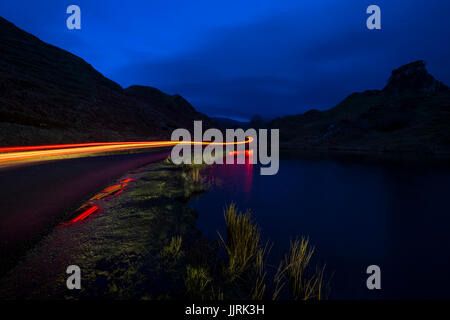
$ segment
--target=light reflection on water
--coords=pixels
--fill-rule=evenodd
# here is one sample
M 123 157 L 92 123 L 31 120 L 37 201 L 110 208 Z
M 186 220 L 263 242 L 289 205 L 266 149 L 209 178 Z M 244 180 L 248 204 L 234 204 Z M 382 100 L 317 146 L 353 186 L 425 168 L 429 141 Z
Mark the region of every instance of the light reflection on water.
M 369 298 L 450 298 L 450 292 L 446 289 L 450 284 L 450 277 L 447 270 L 450 266 L 450 241 L 447 234 L 450 223 L 448 212 L 448 191 L 450 187 L 450 171 L 446 169 L 435 169 L 423 166 L 416 167 L 388 164 L 364 164 L 346 161 L 290 158 L 281 160 L 279 174 L 272 176 L 260 176 L 259 165 L 216 165 L 210 174 L 219 182 L 216 187 L 191 201 L 190 205 L 199 212 L 198 226 L 205 236 L 217 240 L 217 231 L 224 232 L 223 208 L 233 200 L 241 210 L 251 209 L 255 219 L 261 227 L 264 236 L 276 244 L 270 256 L 273 263 L 282 258 L 290 239 L 302 235 L 309 236 L 316 247 L 316 256 L 319 261 L 327 264 L 327 270 L 335 272 L 332 284 L 332 298 L 364 299 Z M 382 290 L 374 292 L 366 289 L 366 267 L 372 264 L 380 265 L 382 272 Z

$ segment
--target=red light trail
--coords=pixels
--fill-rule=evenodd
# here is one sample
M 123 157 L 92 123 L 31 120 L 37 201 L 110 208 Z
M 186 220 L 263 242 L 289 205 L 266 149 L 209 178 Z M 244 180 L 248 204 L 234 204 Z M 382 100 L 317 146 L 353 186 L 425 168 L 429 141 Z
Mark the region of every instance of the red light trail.
M 48 160 L 62 158 L 70 156 L 85 156 L 92 154 L 125 150 L 130 150 L 163 147 L 170 147 L 179 144 L 204 145 L 236 145 L 249 143 L 253 141 L 253 137 L 248 137 L 247 140 L 238 142 L 225 142 L 221 143 L 217 142 L 189 141 L 148 141 L 126 142 L 83 143 L 73 144 L 48 145 L 28 146 L 6 147 L 0 148 L 0 165 L 5 164 L 11 164 L 23 162 L 38 161 Z

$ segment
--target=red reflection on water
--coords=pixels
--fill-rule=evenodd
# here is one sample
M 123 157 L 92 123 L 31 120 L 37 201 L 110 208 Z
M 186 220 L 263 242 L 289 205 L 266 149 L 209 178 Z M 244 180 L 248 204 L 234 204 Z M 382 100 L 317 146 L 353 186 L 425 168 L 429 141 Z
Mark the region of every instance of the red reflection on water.
M 248 156 L 248 159 L 246 165 L 246 181 L 244 190 L 248 196 L 248 194 L 252 188 L 253 178 L 253 151 L 252 149 L 250 150 L 246 150 L 246 159 Z
M 228 190 L 233 190 L 233 192 L 249 194 L 252 188 L 253 180 L 253 151 L 251 148 L 250 150 L 240 151 L 235 151 L 229 152 L 224 160 L 224 164 L 216 165 L 214 166 L 212 175 L 218 179 L 220 183 L 226 184 Z M 236 160 L 238 155 L 242 155 L 243 153 L 245 156 L 245 164 L 238 164 Z M 232 160 L 235 162 L 232 164 L 225 164 L 228 160 Z
M 232 151 L 228 153 L 228 156 L 232 156 L 236 155 L 245 154 L 246 157 L 249 157 L 251 155 L 252 159 L 253 157 L 253 150 L 246 150 L 244 151 Z

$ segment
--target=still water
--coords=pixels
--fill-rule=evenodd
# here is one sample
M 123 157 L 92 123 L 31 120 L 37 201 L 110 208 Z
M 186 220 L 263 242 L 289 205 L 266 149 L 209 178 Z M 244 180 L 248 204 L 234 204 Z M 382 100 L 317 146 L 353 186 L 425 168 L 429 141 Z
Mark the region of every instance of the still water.
M 316 249 L 316 263 L 325 264 L 329 274 L 333 273 L 330 299 L 381 299 L 450 298 L 450 170 L 445 166 L 384 162 L 378 163 L 347 160 L 294 158 L 281 159 L 279 174 L 272 176 L 260 176 L 258 165 L 216 165 L 209 174 L 217 182 L 209 191 L 190 201 L 190 206 L 199 212 L 198 226 L 204 235 L 211 239 L 217 239 L 217 231 L 224 233 L 223 207 L 234 201 L 241 210 L 250 209 L 255 220 L 261 228 L 264 238 L 274 243 L 269 262 L 277 263 L 283 256 L 289 245 L 289 240 L 299 236 L 308 236 Z M 366 286 L 366 267 L 374 264 L 381 267 L 381 290 L 368 290 Z

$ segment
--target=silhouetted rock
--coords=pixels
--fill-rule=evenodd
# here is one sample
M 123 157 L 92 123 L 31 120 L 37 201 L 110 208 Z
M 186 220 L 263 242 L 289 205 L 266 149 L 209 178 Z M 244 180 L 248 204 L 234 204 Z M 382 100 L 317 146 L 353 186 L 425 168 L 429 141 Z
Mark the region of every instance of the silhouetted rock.
M 426 70 L 424 61 L 420 60 L 419 61 L 413 62 L 400 67 L 392 72 L 392 74 L 386 86 L 383 90 L 385 93 L 394 94 L 401 94 L 409 91 L 419 93 L 434 93 L 449 89 L 444 84 L 438 81 L 431 75 Z
M 290 116 L 274 120 L 269 124 L 273 128 L 280 128 L 281 147 L 310 150 L 357 152 L 409 151 L 441 154 L 450 152 L 450 91 L 447 86 L 433 78 L 427 71 L 423 61 L 416 61 L 394 70 L 384 90 L 368 90 L 364 92 L 351 94 L 331 110 L 322 111 L 312 110 L 300 115 Z

